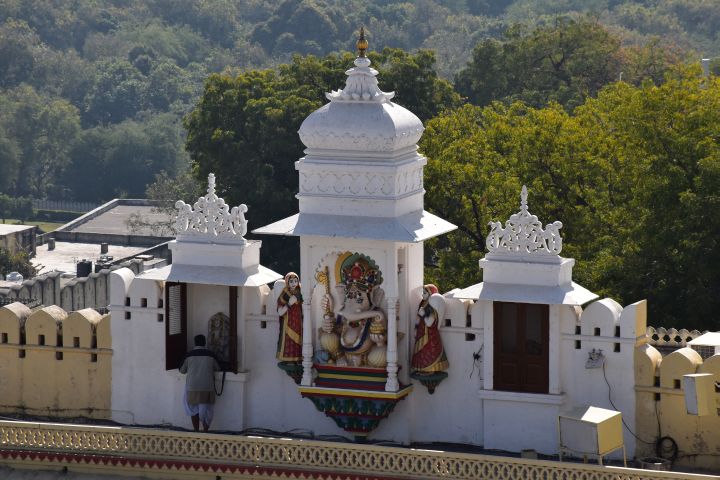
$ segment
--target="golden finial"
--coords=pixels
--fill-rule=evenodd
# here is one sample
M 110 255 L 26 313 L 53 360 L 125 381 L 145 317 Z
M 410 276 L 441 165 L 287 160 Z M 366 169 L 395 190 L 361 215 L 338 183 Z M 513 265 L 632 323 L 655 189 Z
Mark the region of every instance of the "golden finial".
M 368 43 L 365 37 L 364 27 L 361 27 L 360 31 L 360 35 L 356 45 L 359 53 L 358 54 L 359 57 L 363 58 L 366 56 L 365 53 L 368 48 Z

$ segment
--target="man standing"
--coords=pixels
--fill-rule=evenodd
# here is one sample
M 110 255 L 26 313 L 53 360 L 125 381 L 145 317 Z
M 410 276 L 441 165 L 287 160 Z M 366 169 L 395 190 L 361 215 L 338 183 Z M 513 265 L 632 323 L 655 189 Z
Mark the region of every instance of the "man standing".
M 214 372 L 219 371 L 220 367 L 212 352 L 205 348 L 206 340 L 205 335 L 195 335 L 194 340 L 195 348 L 187 353 L 179 371 L 187 375 L 184 402 L 186 412 L 191 418 L 194 430 L 199 431 L 201 420 L 204 433 L 208 431 L 213 418 L 215 397 L 215 383 Z

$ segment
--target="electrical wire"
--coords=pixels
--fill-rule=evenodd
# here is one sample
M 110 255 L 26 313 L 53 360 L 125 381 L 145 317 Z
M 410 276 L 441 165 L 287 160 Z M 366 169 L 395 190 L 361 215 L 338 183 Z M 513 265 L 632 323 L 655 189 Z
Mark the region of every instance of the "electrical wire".
M 658 410 L 658 404 L 660 403 L 659 400 L 655 400 L 657 401 L 654 401 L 655 405 L 655 413 L 657 421 L 658 427 L 658 438 L 662 437 L 662 432 L 660 416 Z
M 611 387 L 606 374 L 605 365 L 605 359 L 603 359 L 602 366 L 603 375 L 606 383 L 608 387 L 608 399 L 610 403 L 614 410 L 620 411 L 615 405 L 611 397 Z M 654 445 L 657 443 L 653 441 L 651 442 L 644 440 L 639 437 L 633 432 L 625 421 L 625 419 L 621 416 L 622 423 L 631 435 L 641 442 L 650 445 Z

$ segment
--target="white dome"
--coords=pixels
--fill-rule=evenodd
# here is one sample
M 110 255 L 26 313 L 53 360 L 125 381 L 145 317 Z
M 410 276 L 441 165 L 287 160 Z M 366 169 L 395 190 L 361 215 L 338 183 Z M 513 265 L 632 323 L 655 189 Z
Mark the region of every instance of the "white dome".
M 347 71 L 348 79 L 344 89 L 326 94 L 330 102 L 308 116 L 302 124 L 299 131 L 300 139 L 309 150 L 330 150 L 356 152 L 392 152 L 414 146 L 419 140 L 424 128 L 419 118 L 408 110 L 390 101 L 394 94 L 380 91 L 375 77 L 378 72 L 370 67 L 370 60 L 365 57 L 358 57 L 355 61 L 355 67 Z

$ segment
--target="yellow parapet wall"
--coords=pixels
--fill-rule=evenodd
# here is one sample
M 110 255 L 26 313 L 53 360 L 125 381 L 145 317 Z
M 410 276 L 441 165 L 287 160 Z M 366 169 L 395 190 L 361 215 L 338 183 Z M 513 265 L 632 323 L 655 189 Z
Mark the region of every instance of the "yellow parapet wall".
M 7 414 L 22 414 L 64 417 L 110 418 L 111 360 L 110 315 L 103 316 L 91 309 L 68 313 L 56 306 L 45 307 L 33 313 L 19 302 L 0 308 L 0 412 Z
M 507 480 L 535 479 L 594 480 L 716 480 L 720 477 L 673 472 L 664 472 L 517 458 L 369 445 L 180 432 L 148 429 L 138 429 L 0 421 L 0 465 L 21 468 L 69 470 L 83 472 L 141 475 L 150 478 L 234 479 L 289 478 L 340 480 L 360 479 L 364 480 L 402 478 L 418 480 L 431 479 L 475 480 L 480 479 Z
M 657 456 L 655 442 L 663 437 L 664 456 L 669 456 L 677 446 L 677 465 L 720 471 L 720 416 L 715 412 L 711 415 L 699 417 L 687 414 L 683 388 L 683 375 L 699 373 L 714 374 L 714 382 L 720 382 L 720 354 L 713 355 L 705 360 L 695 351 L 687 347 L 681 348 L 664 357 L 651 345 L 643 345 L 635 349 L 636 416 L 638 436 L 644 441 L 638 443 L 637 456 Z M 715 403 L 720 409 L 720 393 L 715 392 Z

